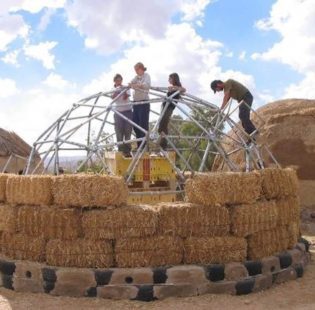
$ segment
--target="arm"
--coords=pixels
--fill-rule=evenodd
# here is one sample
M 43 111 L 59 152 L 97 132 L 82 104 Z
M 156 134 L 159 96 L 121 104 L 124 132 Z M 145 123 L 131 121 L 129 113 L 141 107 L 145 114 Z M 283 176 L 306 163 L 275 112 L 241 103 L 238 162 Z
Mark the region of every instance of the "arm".
M 223 101 L 221 106 L 221 110 L 223 110 L 229 101 L 231 97 L 230 92 L 229 90 L 225 92 L 224 95 Z

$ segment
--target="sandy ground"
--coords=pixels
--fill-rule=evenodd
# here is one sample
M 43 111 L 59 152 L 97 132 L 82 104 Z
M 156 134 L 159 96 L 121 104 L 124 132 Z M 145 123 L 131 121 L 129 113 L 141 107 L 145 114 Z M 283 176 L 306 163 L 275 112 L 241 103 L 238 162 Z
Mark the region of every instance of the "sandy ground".
M 12 291 L 0 288 L 0 310 L 14 309 L 43 309 L 47 310 L 54 309 L 65 309 L 69 310 L 90 309 L 104 309 L 108 310 L 131 309 L 170 309 L 174 310 L 209 309 L 258 309 L 268 310 L 279 309 L 315 309 L 315 237 L 309 238 L 314 243 L 311 249 L 312 255 L 312 260 L 307 268 L 303 278 L 275 286 L 268 290 L 263 292 L 242 296 L 216 295 L 205 295 L 196 297 L 182 298 L 170 298 L 162 301 L 158 301 L 147 303 L 143 302 L 123 301 L 116 301 L 93 298 L 83 298 L 55 297 L 44 294 L 17 293 Z

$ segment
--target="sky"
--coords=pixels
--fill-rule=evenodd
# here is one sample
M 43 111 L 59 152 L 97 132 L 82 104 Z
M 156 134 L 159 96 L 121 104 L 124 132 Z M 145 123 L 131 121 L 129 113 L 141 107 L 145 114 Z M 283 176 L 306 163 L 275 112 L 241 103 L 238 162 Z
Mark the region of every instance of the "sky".
M 275 100 L 290 98 L 315 98 L 315 0 L 128 0 L 0 0 L 0 127 L 17 133 L 31 145 L 40 134 L 75 102 L 89 95 L 111 89 L 113 76 L 120 72 L 126 85 L 135 74 L 132 66 L 139 61 L 144 63 L 151 77 L 153 86 L 168 86 L 168 75 L 173 72 L 179 73 L 183 85 L 189 93 L 219 105 L 223 94 L 214 95 L 209 86 L 212 80 L 233 78 L 245 84 L 254 95 L 254 108 Z

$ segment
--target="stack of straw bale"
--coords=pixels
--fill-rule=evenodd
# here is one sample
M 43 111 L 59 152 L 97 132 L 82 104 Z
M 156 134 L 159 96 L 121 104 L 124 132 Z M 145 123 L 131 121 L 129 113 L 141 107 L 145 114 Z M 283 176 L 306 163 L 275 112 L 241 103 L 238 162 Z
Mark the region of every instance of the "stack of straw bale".
M 116 262 L 119 267 L 144 267 L 182 264 L 183 255 L 183 244 L 181 238 L 169 236 L 152 236 L 154 237 L 138 238 L 129 238 L 119 239 L 116 241 L 115 252 Z
M 36 238 L 27 236 L 23 234 L 14 234 L 7 232 L 3 232 L 1 236 L 1 244 L 2 254 L 3 254 L 13 259 L 22 260 L 29 260 L 34 261 L 41 262 L 45 261 L 45 243 L 46 245 L 45 239 L 40 237 Z
M 48 241 L 46 248 L 46 260 L 47 264 L 57 266 L 74 267 L 105 268 L 113 266 L 113 249 L 111 241 L 94 241 L 82 239 L 77 239 L 74 241 L 66 241 L 58 239 Z
M 242 238 L 227 236 L 229 237 L 216 237 L 210 238 L 206 237 L 202 238 L 194 237 L 187 238 L 184 242 L 184 263 L 191 264 L 204 264 L 217 263 L 238 262 L 246 260 L 247 248 L 247 244 L 246 239 Z
M 220 206 L 208 207 L 190 203 L 179 202 L 177 203 L 161 203 L 156 206 L 159 216 L 159 234 L 166 234 L 183 237 L 183 238 L 193 236 L 225 236 L 229 234 L 230 224 L 230 219 L 228 209 Z
M 5 231 L 13 233 L 16 231 L 16 220 L 18 209 L 18 207 L 6 204 L 0 204 L 0 231 Z
M 234 206 L 230 208 L 231 222 L 231 231 L 235 236 L 244 237 L 249 235 L 260 231 L 272 229 L 277 226 L 278 214 L 278 210 L 276 202 L 273 200 L 269 201 L 261 201 L 251 204 L 246 205 Z
M 288 196 L 296 196 L 298 191 L 298 181 L 297 176 L 295 170 L 288 168 L 284 169 L 267 168 L 269 169 L 264 169 L 259 171 L 262 179 L 262 191 L 264 195 L 267 199 L 273 199 L 277 198 L 277 199 Z
M 226 172 L 222 173 L 218 172 L 216 173 L 206 174 L 208 173 L 197 174 L 194 178 L 187 180 L 185 189 L 188 201 L 194 203 L 208 206 L 223 205 L 227 204 L 231 205 L 236 204 L 254 203 L 261 195 L 261 180 L 260 175 L 256 172 L 245 173 L 237 172 Z
M 72 240 L 77 238 L 80 236 L 81 230 L 80 210 L 69 208 L 65 209 L 54 206 L 43 206 L 39 207 L 35 206 L 21 206 L 17 212 L 16 227 L 18 231 L 29 236 L 37 237 L 41 236 L 47 239 L 57 239 Z
M 9 175 L 7 174 L 0 173 L 0 202 L 5 202 L 6 200 L 6 185 L 7 179 Z
M 280 226 L 274 229 L 263 231 L 253 234 L 248 237 L 248 258 L 254 260 L 263 258 L 288 249 L 289 245 L 290 237 L 286 226 Z
M 277 200 L 276 204 L 278 211 L 278 224 L 281 225 L 286 225 L 292 222 L 299 222 L 300 214 L 300 203 L 298 198 L 293 196 L 292 197 L 288 197 Z
M 128 188 L 123 179 L 124 178 L 102 175 L 65 175 L 54 178 L 53 187 L 53 195 L 55 204 L 63 206 L 84 207 L 120 206 L 127 203 Z
M 51 176 L 36 175 L 32 176 L 16 176 L 10 175 L 7 180 L 6 193 L 7 202 L 14 204 L 44 205 L 48 205 L 52 203 L 52 194 L 51 190 L 52 178 Z
M 127 206 L 111 209 L 107 209 L 89 210 L 88 212 L 84 212 L 82 218 L 82 225 L 85 238 L 93 240 L 98 240 L 109 239 L 139 237 L 149 236 L 155 234 L 157 227 L 158 219 L 157 212 L 152 207 L 144 205 L 138 206 Z

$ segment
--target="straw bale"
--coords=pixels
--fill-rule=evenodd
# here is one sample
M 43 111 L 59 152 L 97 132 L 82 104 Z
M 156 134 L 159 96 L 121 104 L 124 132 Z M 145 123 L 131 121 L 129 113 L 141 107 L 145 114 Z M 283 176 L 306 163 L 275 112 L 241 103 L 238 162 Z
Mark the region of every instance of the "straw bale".
M 81 174 L 79 175 L 65 175 L 54 178 L 53 187 L 53 195 L 55 204 L 63 206 L 84 207 L 94 207 L 117 206 L 127 204 L 128 188 L 122 177 L 118 177 L 103 175 L 87 175 Z
M 181 264 L 183 257 L 183 243 L 181 238 L 169 236 L 151 236 L 153 237 L 137 238 L 130 238 L 118 239 L 116 242 L 115 250 L 117 266 L 126 268 L 141 267 L 172 265 Z
M 5 202 L 6 200 L 6 185 L 7 179 L 9 175 L 9 174 L 0 173 L 0 202 Z
M 17 204 L 42 205 L 50 205 L 52 202 L 52 194 L 51 190 L 52 178 L 51 176 L 35 175 L 30 176 L 26 176 L 10 175 L 7 180 L 6 195 L 8 203 Z
M 18 211 L 16 221 L 17 230 L 27 235 L 36 237 L 41 236 L 47 239 L 57 239 L 72 240 L 78 238 L 81 233 L 81 214 L 80 210 L 69 208 L 61 208 L 54 206 L 43 206 L 39 207 L 33 206 L 21 206 Z
M 289 241 L 290 237 L 286 226 L 279 226 L 273 229 L 259 232 L 249 236 L 248 239 L 248 258 L 254 260 L 273 255 L 279 252 L 283 251 L 287 249 L 289 245 Z
M 24 234 L 15 234 L 7 232 L 2 232 L 1 239 L 1 246 L 2 254 L 10 258 L 20 260 L 27 260 L 41 262 L 45 261 L 45 245 L 46 243 L 44 238 L 40 237 L 36 238 L 28 236 Z
M 272 200 L 273 201 L 259 201 L 253 204 L 246 205 L 234 206 L 230 208 L 231 222 L 231 231 L 235 236 L 244 237 L 257 232 L 274 228 L 277 226 L 278 214 L 278 210 L 276 204 L 276 202 Z
M 297 176 L 295 170 L 289 168 L 283 169 L 267 168 L 269 169 L 260 170 L 259 172 L 262 178 L 262 190 L 263 194 L 267 199 L 280 198 L 288 196 L 297 196 L 298 190 L 298 181 Z
M 215 237 L 211 238 L 207 237 L 202 238 L 194 237 L 187 238 L 184 242 L 184 263 L 189 264 L 202 264 L 219 263 L 238 262 L 246 260 L 247 246 L 246 239 L 242 238 L 227 236 L 229 237 Z
M 289 223 L 286 227 L 287 227 L 287 231 L 289 236 L 289 241 L 288 248 L 293 248 L 297 243 L 300 236 L 300 226 L 298 221 L 297 221 Z
M 158 220 L 157 212 L 152 207 L 145 205 L 140 205 L 138 206 L 127 206 L 111 209 L 107 209 L 89 210 L 84 212 L 82 218 L 82 225 L 85 238 L 93 240 L 112 239 L 130 237 L 140 237 L 153 235 L 156 231 Z
M 288 197 L 281 199 L 277 200 L 276 204 L 278 211 L 278 224 L 281 225 L 285 225 L 295 221 L 299 221 L 300 215 L 300 202 L 298 198 L 293 196 L 294 197 Z
M 17 212 L 18 208 L 14 206 L 6 204 L 0 204 L 0 231 L 15 232 L 16 228 L 16 220 Z
M 159 216 L 159 233 L 183 237 L 183 238 L 193 236 L 224 236 L 228 235 L 230 227 L 229 213 L 227 208 L 218 206 L 210 208 L 208 207 L 190 203 L 180 202 L 176 203 L 161 203 L 155 207 L 157 209 Z
M 251 203 L 257 200 L 261 193 L 261 180 L 259 174 L 255 172 L 244 173 L 240 172 L 218 172 L 214 173 L 204 173 L 198 174 L 194 177 L 186 182 L 186 186 L 185 188 L 188 201 L 194 203 L 210 206 L 229 204 L 242 204 Z
M 82 239 L 77 239 L 73 241 L 65 241 L 58 239 L 48 241 L 46 248 L 46 260 L 47 264 L 57 266 L 71 267 L 90 268 L 105 268 L 113 266 L 113 249 L 111 241 L 94 241 Z

